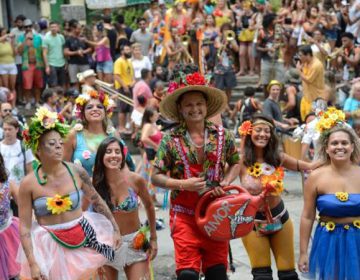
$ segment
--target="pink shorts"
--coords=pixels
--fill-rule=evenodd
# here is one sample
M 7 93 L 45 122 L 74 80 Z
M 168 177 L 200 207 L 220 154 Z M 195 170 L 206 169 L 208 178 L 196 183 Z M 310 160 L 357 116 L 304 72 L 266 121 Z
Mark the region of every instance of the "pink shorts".
M 211 267 L 215 265 L 222 264 L 227 268 L 227 262 L 229 242 L 220 242 L 209 239 L 198 230 L 194 216 L 180 213 L 175 213 L 171 211 L 170 218 L 171 235 L 174 243 L 175 253 L 176 271 L 178 272 L 184 269 L 192 269 L 198 272 L 202 271 L 205 272 Z
M 30 89 L 35 88 L 39 89 L 43 88 L 43 71 L 39 69 L 36 69 L 36 68 L 35 64 L 29 64 L 28 69 L 22 71 L 23 87 L 26 90 L 32 90 Z

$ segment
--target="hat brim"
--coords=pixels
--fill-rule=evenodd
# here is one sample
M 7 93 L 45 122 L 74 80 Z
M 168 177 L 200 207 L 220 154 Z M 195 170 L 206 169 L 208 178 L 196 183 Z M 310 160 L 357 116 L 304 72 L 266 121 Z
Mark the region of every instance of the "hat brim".
M 207 101 L 207 114 L 206 119 L 214 116 L 224 111 L 226 107 L 227 103 L 227 96 L 223 91 L 213 87 L 196 85 L 193 85 L 180 88 L 176 90 L 171 94 L 167 95 L 160 103 L 160 111 L 162 115 L 166 118 L 178 122 L 182 121 L 178 111 L 178 102 L 179 97 L 186 93 L 195 92 L 199 92 L 203 93 L 206 97 Z

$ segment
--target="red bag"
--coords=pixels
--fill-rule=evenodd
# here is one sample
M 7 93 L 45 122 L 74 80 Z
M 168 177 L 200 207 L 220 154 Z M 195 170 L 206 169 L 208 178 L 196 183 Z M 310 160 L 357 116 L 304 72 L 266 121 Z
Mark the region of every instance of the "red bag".
M 223 189 L 229 193 L 221 197 L 211 197 L 212 192 L 210 191 L 204 194 L 198 202 L 195 213 L 195 219 L 198 227 L 208 238 L 219 241 L 226 241 L 245 236 L 253 230 L 254 226 L 254 219 L 259 207 L 263 202 L 264 196 L 264 192 L 258 196 L 253 196 L 245 189 L 239 186 L 228 186 Z

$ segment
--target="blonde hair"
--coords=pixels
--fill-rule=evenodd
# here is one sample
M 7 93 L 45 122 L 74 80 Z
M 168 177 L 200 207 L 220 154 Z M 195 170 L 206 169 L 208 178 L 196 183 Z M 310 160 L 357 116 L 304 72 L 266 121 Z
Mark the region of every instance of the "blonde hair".
M 319 140 L 319 155 L 320 159 L 329 164 L 330 160 L 329 156 L 326 151 L 327 148 L 330 135 L 336 132 L 344 132 L 348 134 L 350 139 L 350 142 L 354 145 L 354 149 L 351 155 L 350 159 L 353 163 L 357 163 L 356 164 L 360 162 L 360 140 L 359 138 L 353 129 L 348 125 L 344 123 L 343 124 L 339 124 L 335 126 L 329 130 L 322 133 Z
M 355 90 L 360 88 L 360 81 L 359 81 L 355 83 L 354 83 L 351 88 L 350 93 L 350 97 L 353 98 L 353 95 Z

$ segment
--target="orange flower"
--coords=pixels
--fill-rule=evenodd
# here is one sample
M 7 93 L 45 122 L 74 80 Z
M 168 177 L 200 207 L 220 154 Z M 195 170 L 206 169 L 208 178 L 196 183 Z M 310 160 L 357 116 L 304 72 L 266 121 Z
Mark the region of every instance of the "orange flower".
M 250 135 L 252 130 L 252 123 L 250 121 L 246 121 L 242 123 L 238 130 L 238 131 L 241 137 L 242 136 Z
M 144 244 L 145 244 L 146 238 L 145 234 L 142 232 L 138 232 L 134 238 L 133 241 L 133 248 L 137 250 L 138 250 L 142 249 Z
M 90 95 L 91 98 L 96 99 L 98 98 L 98 93 L 95 91 L 90 91 L 89 95 Z

